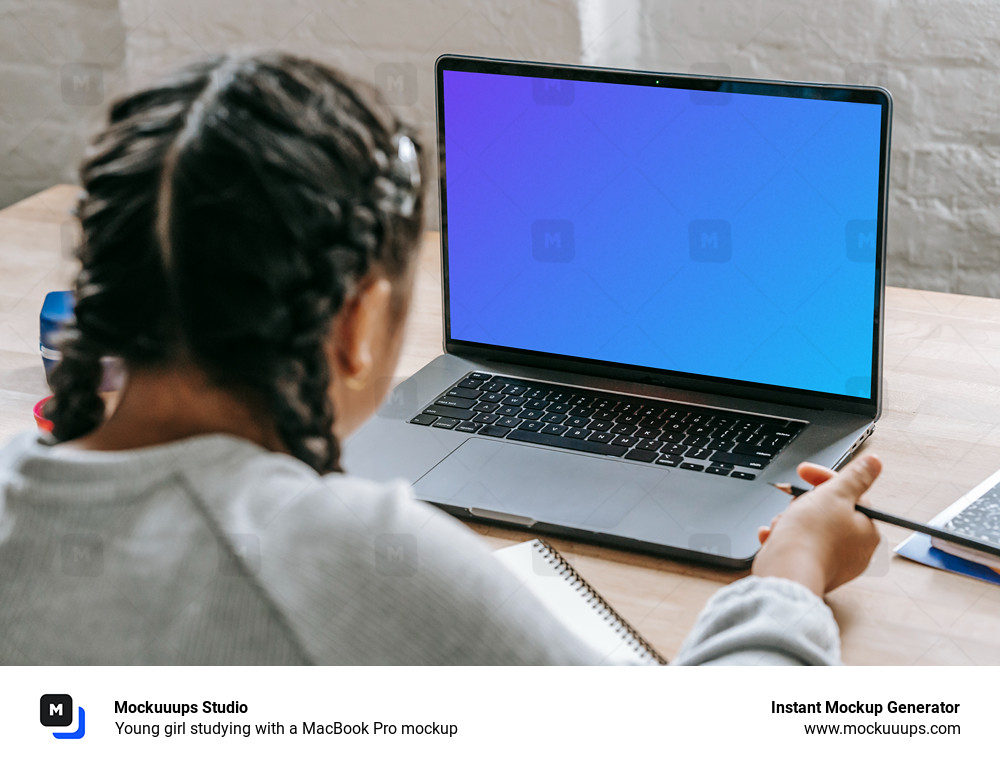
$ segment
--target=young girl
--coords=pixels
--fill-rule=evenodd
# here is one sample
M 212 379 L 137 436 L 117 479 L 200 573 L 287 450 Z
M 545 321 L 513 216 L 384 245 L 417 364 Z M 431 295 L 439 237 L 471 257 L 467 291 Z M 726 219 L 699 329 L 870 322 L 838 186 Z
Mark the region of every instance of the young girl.
M 476 536 L 446 514 L 416 501 L 403 483 L 379 485 L 340 472 L 340 442 L 375 410 L 395 367 L 411 290 L 413 263 L 423 212 L 419 150 L 405 128 L 368 90 L 315 63 L 283 55 L 213 58 L 118 102 L 82 167 L 80 270 L 74 323 L 66 333 L 50 414 L 54 439 L 23 433 L 0 452 L 0 662 L 33 664 L 418 663 L 600 663 L 493 559 Z M 839 660 L 838 629 L 821 596 L 862 572 L 878 540 L 873 525 L 852 507 L 881 470 L 876 459 L 865 457 L 838 474 L 807 464 L 799 472 L 819 489 L 796 501 L 766 530 L 752 576 L 722 589 L 708 604 L 676 661 L 680 663 L 833 663 Z M 128 375 L 117 406 L 108 418 L 98 390 L 105 355 L 122 359 Z M 390 548 L 405 551 L 403 563 L 381 555 Z

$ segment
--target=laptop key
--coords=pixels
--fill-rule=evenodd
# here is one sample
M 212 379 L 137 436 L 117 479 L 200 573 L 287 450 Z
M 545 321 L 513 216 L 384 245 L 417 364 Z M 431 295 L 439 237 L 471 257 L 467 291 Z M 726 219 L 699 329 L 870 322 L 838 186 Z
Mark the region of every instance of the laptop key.
M 691 447 L 684 455 L 689 458 L 702 460 L 707 459 L 712 455 L 711 451 L 697 447 Z M 729 462 L 721 460 L 717 462 Z
M 496 410 L 497 414 L 506 417 L 511 417 L 518 416 L 521 412 L 521 407 L 515 406 L 505 405 Z
M 467 433 L 475 433 L 482 426 L 471 421 L 462 421 L 456 426 L 454 430 Z
M 705 466 L 701 464 L 690 462 L 682 462 L 679 467 L 686 470 L 699 471 L 704 471 Z
M 527 409 L 521 411 L 519 417 L 529 420 L 537 420 L 545 414 L 544 411 L 536 409 Z
M 527 400 L 524 406 L 531 409 L 539 410 L 543 410 L 546 406 L 548 404 L 545 399 L 541 398 L 532 398 Z
M 492 403 L 498 403 L 502 401 L 503 395 L 499 393 L 493 392 L 485 392 L 480 394 L 480 401 Z
M 503 382 L 495 380 L 478 385 L 478 389 L 489 392 L 502 392 L 507 387 Z
M 539 421 L 535 420 L 528 420 L 523 422 L 517 427 L 522 430 L 533 431 L 537 432 L 543 430 L 544 424 Z
M 614 424 L 610 421 L 606 420 L 596 420 L 591 421 L 591 428 L 598 431 L 610 431 Z
M 503 400 L 503 404 L 520 407 L 524 405 L 526 401 L 524 397 L 520 396 L 507 395 Z M 506 394 L 507 392 L 503 392 Z
M 789 440 L 781 438 L 783 439 L 765 439 L 761 441 L 755 440 L 756 448 L 766 451 L 771 451 L 775 453 L 784 447 Z
M 437 416 L 425 414 L 419 414 L 411 419 L 409 422 L 413 424 L 422 425 L 431 425 L 437 418 Z
M 470 409 L 466 409 L 437 405 L 432 405 L 424 409 L 423 413 L 427 415 L 455 418 L 461 420 L 473 419 L 473 414 Z
M 433 425 L 434 428 L 453 429 L 462 421 L 454 418 L 445 418 L 443 417 L 438 419 Z
M 493 424 L 499 419 L 498 415 L 490 413 L 481 413 L 476 415 L 473 419 L 473 421 L 478 423 L 485 424 Z
M 586 417 L 573 416 L 568 418 L 566 422 L 567 425 L 573 428 L 581 428 L 585 427 L 590 423 L 590 419 Z
M 670 455 L 660 455 L 655 462 L 658 465 L 673 467 L 677 466 L 682 462 L 680 456 Z
M 662 442 L 651 439 L 640 439 L 636 446 L 637 449 L 647 450 L 649 451 L 658 452 L 663 444 Z
M 522 423 L 521 419 L 514 417 L 501 417 L 499 421 L 497 421 L 496 425 L 507 428 L 514 428 L 518 427 Z
M 737 454 L 741 454 L 761 457 L 769 460 L 775 456 L 776 450 L 753 445 L 754 444 L 739 444 L 731 451 Z
M 478 380 L 488 380 L 492 377 L 489 374 L 480 372 L 474 372 L 467 376 L 467 377 L 471 379 Z
M 591 435 L 591 431 L 581 428 L 570 428 L 565 434 L 566 438 L 579 439 L 584 439 Z
M 552 424 L 548 424 L 543 427 L 540 432 L 541 433 L 549 435 L 561 435 L 568 429 L 564 426 Z
M 727 452 L 733 452 L 738 445 L 737 442 L 712 438 L 704 446 L 704 448 L 714 451 Z
M 553 424 L 558 424 L 563 422 L 566 420 L 567 416 L 563 414 L 555 413 L 551 413 L 545 415 L 542 419 L 543 422 Z
M 631 447 L 635 445 L 638 440 L 634 436 L 620 435 L 614 439 L 612 443 L 618 445 L 627 447 Z
M 683 455 L 687 448 L 683 445 L 669 443 L 665 443 L 660 449 L 660 452 L 665 455 L 670 455 L 679 456 Z
M 496 425 L 485 425 L 480 430 L 477 435 L 482 435 L 502 438 L 506 436 L 511 432 L 510 428 L 501 427 Z
M 482 384 L 482 381 L 469 378 L 465 378 L 456 385 L 460 388 L 479 389 Z
M 454 387 L 447 394 L 448 397 L 456 397 L 474 400 L 480 398 L 481 392 L 479 391 L 466 388 L 462 388 Z
M 509 396 L 522 396 L 527 389 L 525 385 L 514 384 L 512 385 L 508 385 L 503 392 Z
M 612 433 L 620 435 L 632 435 L 637 430 L 637 426 L 620 423 L 615 425 L 610 429 Z
M 756 477 L 756 475 L 748 472 L 733 471 L 730 475 L 730 477 L 739 479 L 748 480 L 754 480 Z
M 490 413 L 495 411 L 501 406 L 496 403 L 479 402 L 472 407 L 473 411 L 480 412 Z
M 619 446 L 581 439 L 572 439 L 552 434 L 541 432 L 532 432 L 519 429 L 508 435 L 508 441 L 518 441 L 549 446 L 568 448 L 567 449 L 595 454 L 620 457 L 626 452 L 626 448 Z
M 802 424 L 794 424 L 790 425 L 778 424 L 768 424 L 761 428 L 759 433 L 772 437 L 790 439 L 794 437 L 802 428 Z
M 435 402 L 436 405 L 443 406 L 454 407 L 462 409 L 466 408 L 471 403 L 470 400 L 459 397 L 450 397 L 446 396 L 439 399 Z
M 568 413 L 571 407 L 568 403 L 560 402 L 551 403 L 546 407 L 547 412 L 554 413 Z
M 705 473 L 725 476 L 729 474 L 732 469 L 727 467 L 719 466 L 710 466 L 705 469 Z
M 610 443 L 615 438 L 613 434 L 605 432 L 594 432 L 587 438 L 591 441 L 596 441 L 602 443 Z
M 770 462 L 769 459 L 729 452 L 715 452 L 711 457 L 712 461 L 730 465 L 760 469 L 762 469 Z
M 657 459 L 657 453 L 650 450 L 637 449 L 633 449 L 625 455 L 625 459 L 638 461 L 648 463 L 650 463 Z

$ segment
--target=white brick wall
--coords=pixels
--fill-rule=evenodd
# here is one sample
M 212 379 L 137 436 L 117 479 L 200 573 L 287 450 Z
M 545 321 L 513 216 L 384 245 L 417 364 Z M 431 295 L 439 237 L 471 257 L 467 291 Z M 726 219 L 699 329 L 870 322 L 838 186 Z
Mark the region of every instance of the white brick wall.
M 103 102 L 107 92 L 119 87 L 125 52 L 125 37 L 117 0 L 0 0 L 0 207 L 58 182 L 72 181 L 88 137 L 99 124 L 104 112 Z
M 989 0 L 845 0 L 821 5 L 810 0 L 509 0 L 501 6 L 473 0 L 212 0 L 0 0 L 0 205 L 72 176 L 86 138 L 104 108 L 92 104 L 94 76 L 103 84 L 105 98 L 193 57 L 221 49 L 276 47 L 319 58 L 388 88 L 388 99 L 433 140 L 433 61 L 442 51 L 679 71 L 725 71 L 744 76 L 830 81 L 865 81 L 888 86 L 895 98 L 889 237 L 889 283 L 1000 297 L 1000 218 L 995 211 L 1000 194 L 1000 4 Z

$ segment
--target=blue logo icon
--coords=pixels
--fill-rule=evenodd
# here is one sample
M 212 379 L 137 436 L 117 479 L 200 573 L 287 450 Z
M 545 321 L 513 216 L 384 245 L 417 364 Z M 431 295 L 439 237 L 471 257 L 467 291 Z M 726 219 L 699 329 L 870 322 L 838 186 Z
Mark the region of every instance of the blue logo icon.
M 847 256 L 851 261 L 873 264 L 875 260 L 877 242 L 876 237 L 877 232 L 875 219 L 869 220 L 851 220 L 847 222 L 845 229 L 846 248 Z
M 532 254 L 535 260 L 546 262 L 568 262 L 573 260 L 575 252 L 574 227 L 572 221 L 564 219 L 555 219 L 551 220 L 535 220 L 531 226 Z
M 572 81 L 546 79 L 538 78 L 532 82 L 532 96 L 536 104 L 551 106 L 570 106 L 574 101 L 574 86 Z
M 67 694 L 45 694 L 40 697 L 40 724 L 46 727 L 56 727 L 61 728 L 70 726 L 73 722 L 73 701 L 71 696 Z M 85 710 L 79 706 L 77 717 L 77 727 L 75 731 L 67 731 L 53 732 L 53 736 L 58 739 L 81 739 L 85 733 Z
M 689 225 L 689 236 L 690 256 L 692 260 L 702 262 L 726 262 L 732 259 L 732 236 L 731 225 L 727 220 L 707 219 L 693 220 Z

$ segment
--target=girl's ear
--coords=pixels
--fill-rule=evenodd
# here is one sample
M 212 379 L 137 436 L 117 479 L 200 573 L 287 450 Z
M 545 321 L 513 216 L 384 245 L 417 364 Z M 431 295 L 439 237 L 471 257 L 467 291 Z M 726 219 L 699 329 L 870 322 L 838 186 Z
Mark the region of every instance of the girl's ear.
M 349 385 L 353 382 L 363 384 L 370 374 L 374 363 L 373 349 L 377 348 L 390 320 L 390 303 L 393 285 L 384 277 L 378 277 L 363 284 L 343 305 L 334 323 L 332 356 L 335 376 L 340 378 Z

